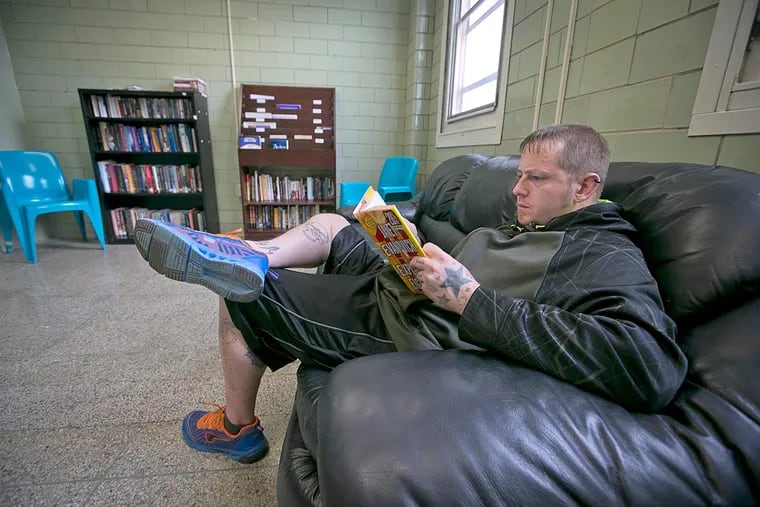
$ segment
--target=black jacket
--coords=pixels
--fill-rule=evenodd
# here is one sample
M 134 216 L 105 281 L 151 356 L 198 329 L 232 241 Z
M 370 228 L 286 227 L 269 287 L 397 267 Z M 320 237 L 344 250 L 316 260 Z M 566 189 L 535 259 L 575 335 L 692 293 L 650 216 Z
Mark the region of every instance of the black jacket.
M 546 373 L 611 399 L 631 410 L 654 411 L 667 405 L 683 382 L 687 367 L 685 356 L 675 342 L 676 330 L 674 322 L 665 314 L 657 286 L 647 267 L 641 252 L 634 244 L 635 228 L 620 217 L 618 205 L 604 202 L 553 219 L 546 227 L 514 236 L 511 230 L 483 228 L 473 231 L 452 250 L 451 254 L 466 266 L 481 286 L 474 294 L 460 319 L 436 307 L 429 300 L 407 297 L 392 275 L 379 277 L 381 311 L 399 350 L 434 348 L 480 348 Z

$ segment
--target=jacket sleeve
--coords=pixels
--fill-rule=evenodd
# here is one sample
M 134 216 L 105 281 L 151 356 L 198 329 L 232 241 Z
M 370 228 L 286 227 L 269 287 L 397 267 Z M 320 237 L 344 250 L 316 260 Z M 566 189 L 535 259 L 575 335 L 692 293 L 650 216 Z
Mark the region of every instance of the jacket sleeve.
M 459 323 L 459 335 L 462 340 L 484 348 L 510 360 L 515 361 L 611 399 L 631 410 L 648 412 L 660 409 L 671 400 L 682 383 L 686 373 L 687 360 L 675 341 L 675 323 L 664 313 L 655 281 L 636 264 L 626 266 L 624 259 L 616 271 L 600 277 L 598 269 L 590 270 L 585 281 L 582 268 L 573 272 L 578 281 L 572 284 L 572 290 L 552 285 L 534 301 L 512 297 L 481 286 L 473 295 L 465 309 Z

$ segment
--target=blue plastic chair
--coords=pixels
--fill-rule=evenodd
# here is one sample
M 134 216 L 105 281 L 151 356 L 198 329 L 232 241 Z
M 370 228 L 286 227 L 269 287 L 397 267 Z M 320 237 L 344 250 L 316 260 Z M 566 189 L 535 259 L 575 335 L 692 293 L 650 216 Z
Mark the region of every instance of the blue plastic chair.
M 413 198 L 415 193 L 416 179 L 418 168 L 418 159 L 411 157 L 388 157 L 384 164 L 380 176 L 377 190 L 386 202 L 392 202 L 388 196 L 393 196 L 393 201 L 399 201 Z
M 340 207 L 347 206 L 356 206 L 363 196 L 370 184 L 369 182 L 341 182 L 340 190 Z
M 42 214 L 69 211 L 73 211 L 83 239 L 87 241 L 83 213 L 87 214 L 100 243 L 101 249 L 105 250 L 105 241 L 100 204 L 94 179 L 76 179 L 72 180 L 73 198 L 64 178 L 59 162 L 53 153 L 37 151 L 0 151 L 0 180 L 2 200 L 0 204 L 0 223 L 8 252 L 12 252 L 10 222 L 15 229 L 27 262 L 32 263 L 37 262 L 35 228 L 36 218 Z

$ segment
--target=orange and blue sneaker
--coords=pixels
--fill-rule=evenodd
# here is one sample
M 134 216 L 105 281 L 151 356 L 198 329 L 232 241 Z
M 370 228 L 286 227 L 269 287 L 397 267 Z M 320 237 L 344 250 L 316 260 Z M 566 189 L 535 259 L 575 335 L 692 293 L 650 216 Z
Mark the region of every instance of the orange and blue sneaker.
M 199 411 L 190 412 L 183 420 L 182 433 L 187 444 L 192 448 L 198 451 L 224 453 L 231 459 L 243 463 L 252 463 L 265 457 L 269 449 L 269 443 L 263 433 L 263 429 L 257 416 L 252 423 L 242 427 L 237 434 L 231 434 L 225 429 L 224 420 L 224 406 L 217 405 L 217 410 L 209 412 Z
M 246 241 L 233 237 L 202 232 L 168 222 L 143 218 L 136 221 L 134 232 L 135 243 L 143 258 L 148 261 L 153 269 L 171 279 L 205 286 L 217 294 L 232 301 L 241 302 L 250 302 L 258 298 L 262 290 L 269 263 L 266 255 L 251 248 Z

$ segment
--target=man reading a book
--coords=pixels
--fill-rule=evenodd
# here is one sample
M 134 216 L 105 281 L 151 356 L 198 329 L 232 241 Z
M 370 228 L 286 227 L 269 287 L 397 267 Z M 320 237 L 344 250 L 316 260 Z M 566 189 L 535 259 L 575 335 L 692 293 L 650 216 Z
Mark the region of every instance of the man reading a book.
M 618 402 L 630 410 L 653 411 L 669 402 L 685 375 L 687 361 L 675 343 L 675 324 L 664 312 L 659 292 L 639 249 L 633 244 L 634 228 L 620 216 L 619 205 L 599 200 L 610 162 L 606 142 L 595 130 L 583 125 L 553 125 L 538 129 L 523 140 L 517 180 L 511 190 L 517 202 L 517 224 L 474 230 L 449 253 L 431 243 L 423 244 L 424 256 L 412 260 L 423 294 L 414 296 L 367 239 L 338 214 L 322 214 L 270 241 L 251 242 L 199 232 L 152 220 L 139 220 L 134 231 L 138 250 L 156 271 L 173 279 L 203 285 L 220 295 L 219 337 L 225 384 L 226 405 L 210 412 L 192 411 L 183 422 L 183 435 L 189 446 L 201 451 L 221 452 L 240 462 L 253 462 L 265 456 L 269 446 L 254 411 L 258 389 L 266 367 L 274 370 L 298 358 L 304 364 L 330 369 L 355 357 L 392 351 L 454 348 L 482 350 L 541 371 Z M 280 268 L 322 265 L 329 274 L 315 275 Z

